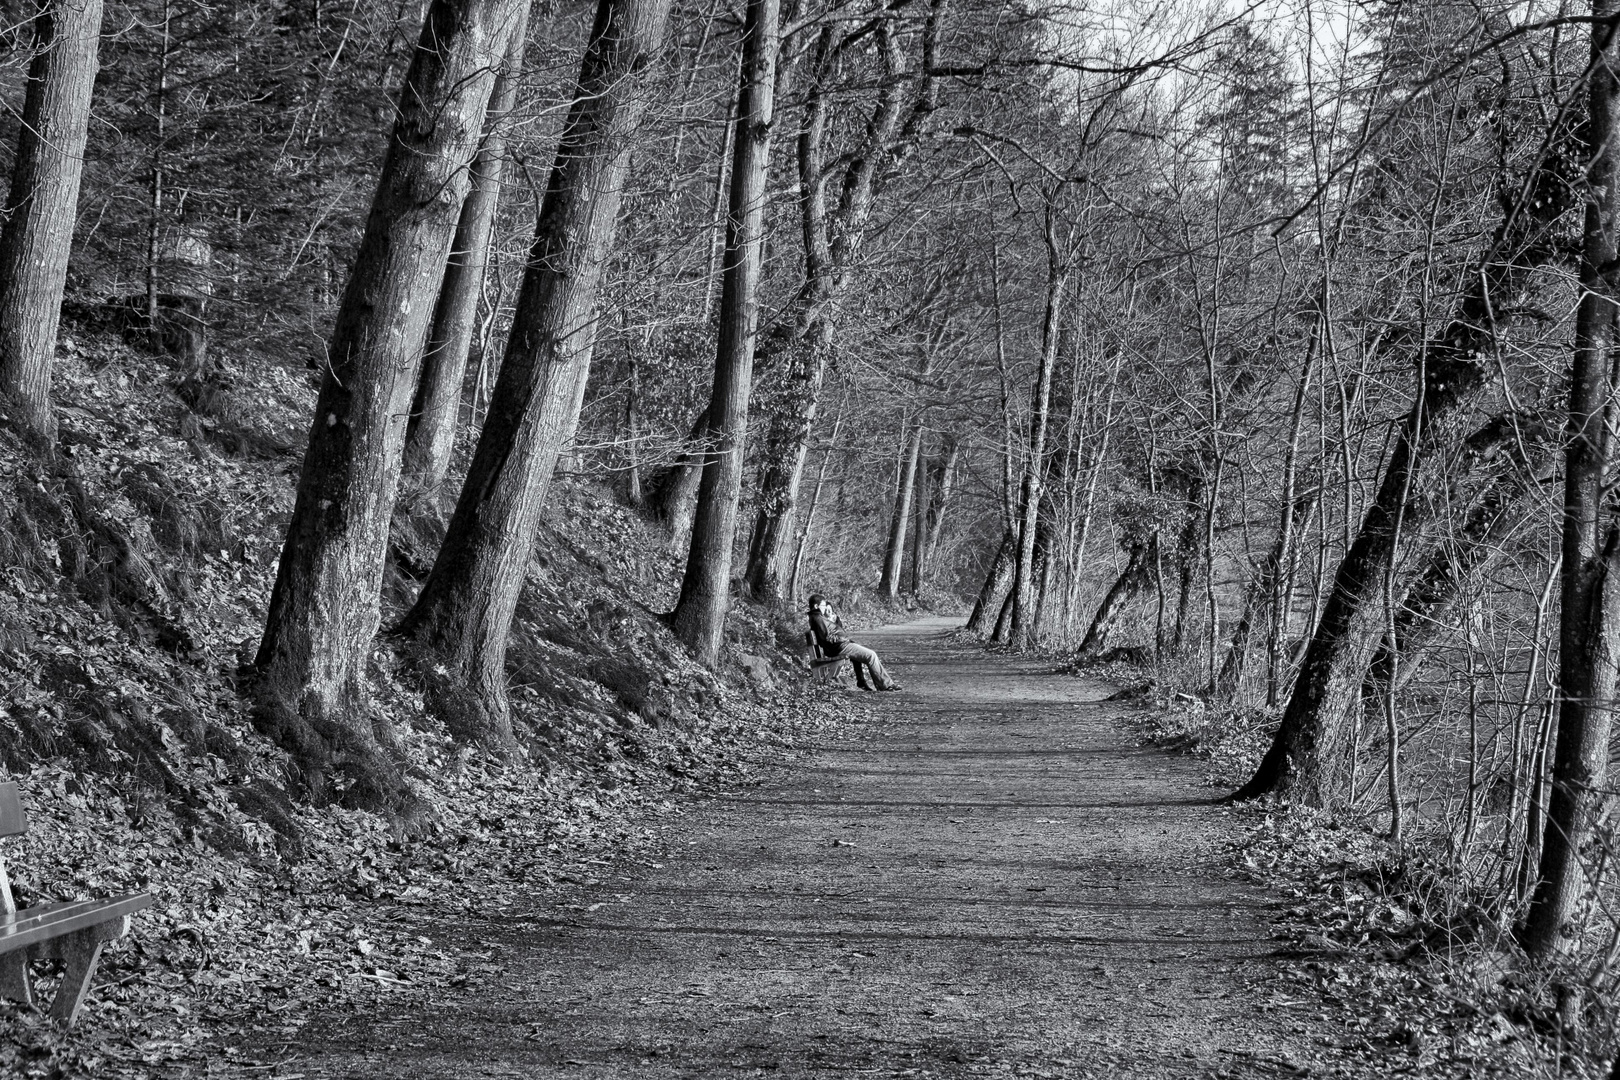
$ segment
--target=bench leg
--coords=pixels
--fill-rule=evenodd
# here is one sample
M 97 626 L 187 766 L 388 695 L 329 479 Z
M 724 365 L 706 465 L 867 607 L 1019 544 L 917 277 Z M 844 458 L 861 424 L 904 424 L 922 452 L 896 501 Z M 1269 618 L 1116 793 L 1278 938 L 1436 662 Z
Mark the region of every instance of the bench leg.
M 0 997 L 16 1000 L 26 1005 L 32 1005 L 34 1001 L 29 973 L 29 958 L 26 949 L 0 956 Z
M 64 941 L 61 952 L 64 968 L 61 984 L 51 1008 L 51 1016 L 66 1027 L 72 1027 L 87 994 L 106 940 L 102 934 L 93 929 L 68 936 Z

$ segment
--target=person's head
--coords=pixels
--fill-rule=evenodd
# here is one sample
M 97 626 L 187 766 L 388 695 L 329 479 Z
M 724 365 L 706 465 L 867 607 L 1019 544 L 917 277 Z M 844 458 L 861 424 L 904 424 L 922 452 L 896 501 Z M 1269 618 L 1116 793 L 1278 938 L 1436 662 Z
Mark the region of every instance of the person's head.
M 813 612 L 820 610 L 825 603 L 825 598 L 820 594 L 811 594 L 808 598 L 808 609 Z

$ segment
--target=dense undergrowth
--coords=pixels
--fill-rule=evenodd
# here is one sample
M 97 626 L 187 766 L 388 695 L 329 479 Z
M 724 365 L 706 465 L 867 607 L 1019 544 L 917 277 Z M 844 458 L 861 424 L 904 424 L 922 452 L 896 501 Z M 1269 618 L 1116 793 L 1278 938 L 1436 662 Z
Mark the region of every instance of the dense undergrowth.
M 1592 973 L 1569 967 L 1536 968 L 1526 963 L 1512 937 L 1514 911 L 1502 905 L 1503 883 L 1485 879 L 1458 846 L 1450 820 L 1418 816 L 1399 851 L 1384 837 L 1388 816 L 1370 801 L 1355 811 L 1331 814 L 1300 806 L 1240 805 L 1231 808 L 1247 826 L 1231 853 L 1235 869 L 1285 898 L 1275 929 L 1281 983 L 1272 995 L 1278 1008 L 1315 1008 L 1344 1026 L 1344 1049 L 1405 1074 L 1427 1077 L 1611 1077 L 1619 1035 L 1603 989 L 1590 985 Z M 1229 793 L 1250 776 L 1269 742 L 1280 710 L 1214 706 L 1200 695 L 1179 690 L 1176 671 L 1122 662 L 1069 662 L 1068 669 L 1106 678 L 1125 688 L 1114 696 L 1150 706 L 1130 715 L 1150 743 L 1205 759 L 1212 788 Z M 1585 1004 L 1577 1014 L 1569 1008 L 1570 985 L 1583 985 Z
M 68 325 L 55 378 L 61 436 L 55 456 L 0 433 L 0 763 L 21 784 L 32 830 L 4 846 L 19 904 L 146 889 L 156 902 L 107 956 L 79 1030 L 65 1036 L 35 1011 L 0 1002 L 0 1076 L 181 1076 L 224 1054 L 236 1028 L 273 1029 L 276 1012 L 481 981 L 495 974 L 486 954 L 402 930 L 413 906 L 497 911 L 583 879 L 604 849 L 623 855 L 652 840 L 674 793 L 746 783 L 761 752 L 847 715 L 836 699 L 804 699 L 790 709 L 764 707 L 795 691 L 797 619 L 739 605 L 728 625 L 729 655 L 751 661 L 714 674 L 696 665 L 655 616 L 672 606 L 678 582 L 669 540 L 583 477 L 557 483 L 511 646 L 512 703 L 521 754 L 497 759 L 458 743 L 423 703 L 422 658 L 380 640 L 370 660 L 376 717 L 426 814 L 416 829 L 370 814 L 301 801 L 288 757 L 256 729 L 240 675 L 256 646 L 290 504 L 312 391 L 304 374 L 267 362 L 183 372 L 92 324 Z M 384 599 L 385 620 L 398 615 L 429 552 L 419 522 L 400 530 Z M 46 1002 L 52 989 L 49 966 L 35 964 Z

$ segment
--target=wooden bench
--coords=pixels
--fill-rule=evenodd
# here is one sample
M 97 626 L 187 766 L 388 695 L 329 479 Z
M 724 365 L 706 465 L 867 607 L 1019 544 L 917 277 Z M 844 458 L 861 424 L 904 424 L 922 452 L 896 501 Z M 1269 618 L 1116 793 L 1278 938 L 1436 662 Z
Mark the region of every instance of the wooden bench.
M 840 680 L 841 666 L 847 658 L 840 656 L 827 656 L 817 642 L 813 631 L 806 631 L 802 638 L 809 649 L 809 662 L 812 681 L 824 683 L 834 683 Z
M 136 893 L 105 900 L 51 902 L 17 910 L 3 859 L 0 859 L 0 996 L 34 1004 L 28 963 L 37 959 L 60 961 L 64 968 L 61 983 L 50 1010 L 52 1017 L 71 1028 L 83 1003 L 105 944 L 128 933 L 131 913 L 150 906 L 153 898 L 148 893 Z M 0 784 L 0 838 L 21 835 L 28 830 L 16 782 L 4 782 Z

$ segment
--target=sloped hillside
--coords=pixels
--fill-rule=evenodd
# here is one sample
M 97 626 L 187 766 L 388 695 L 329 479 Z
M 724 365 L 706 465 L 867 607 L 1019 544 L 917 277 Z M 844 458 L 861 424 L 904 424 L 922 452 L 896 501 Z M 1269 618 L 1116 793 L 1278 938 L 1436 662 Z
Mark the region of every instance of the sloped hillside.
M 187 372 L 120 339 L 110 328 L 83 320 L 66 328 L 57 377 L 62 452 L 54 459 L 0 433 L 0 760 L 22 784 L 33 831 L 4 847 L 20 903 L 146 888 L 157 896 L 132 937 L 111 950 L 81 1032 L 66 1040 L 35 1015 L 0 1002 L 0 1075 L 175 1075 L 206 1041 L 295 993 L 338 1000 L 491 976 L 474 959 L 413 938 L 392 940 L 381 916 L 394 907 L 429 902 L 494 910 L 560 881 L 607 843 L 624 850 L 651 836 L 668 792 L 745 782 L 761 744 L 792 744 L 795 726 L 835 723 L 839 709 L 823 697 L 773 709 L 796 693 L 792 663 L 762 612 L 737 611 L 731 630 L 738 652 L 771 658 L 779 677 L 763 682 L 696 666 L 657 618 L 679 586 L 667 538 L 583 477 L 557 484 L 511 652 L 514 717 L 523 755 L 499 760 L 460 744 L 422 707 L 423 661 L 383 639 L 371 657 L 377 717 L 427 813 L 410 830 L 373 815 L 303 802 L 287 756 L 258 733 L 237 675 L 254 650 L 291 498 L 311 389 L 302 373 L 258 362 Z M 400 542 L 385 598 L 385 617 L 400 613 L 427 544 L 418 527 Z

